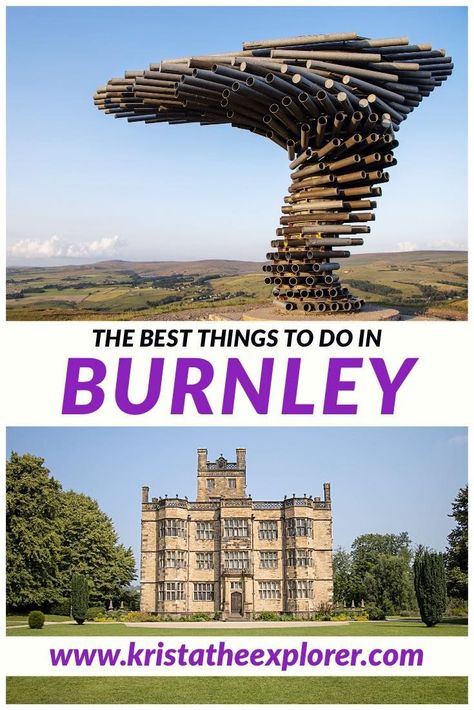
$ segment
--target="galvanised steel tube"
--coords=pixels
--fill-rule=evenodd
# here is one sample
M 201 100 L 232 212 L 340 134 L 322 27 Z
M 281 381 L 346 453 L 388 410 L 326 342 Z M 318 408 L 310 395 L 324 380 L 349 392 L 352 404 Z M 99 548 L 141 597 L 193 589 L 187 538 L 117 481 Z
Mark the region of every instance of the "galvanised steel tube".
M 336 61 L 353 61 L 357 63 L 374 62 L 381 62 L 381 55 L 373 53 L 332 51 L 330 50 L 285 50 L 277 49 L 271 51 L 271 58 L 297 59 L 316 59 Z
M 292 161 L 295 157 L 295 148 L 296 144 L 294 140 L 292 139 L 288 139 L 287 141 L 287 145 L 288 159 Z
M 281 100 L 281 102 L 285 109 L 291 113 L 297 119 L 304 122 L 307 119 L 303 111 L 300 107 L 299 104 L 290 97 L 285 95 Z
M 350 253 L 339 248 L 363 244 L 363 239 L 354 235 L 370 232 L 369 222 L 374 220 L 375 196 L 380 196 L 381 188 L 375 186 L 390 179 L 387 170 L 397 164 L 393 151 L 399 145 L 393 134 L 422 100 L 445 81 L 453 69 L 452 58 L 443 50 L 433 50 L 430 44 L 411 45 L 406 37 L 373 39 L 350 32 L 325 35 L 310 35 L 245 43 L 242 51 L 166 60 L 142 70 L 126 71 L 123 77 L 114 77 L 96 91 L 93 100 L 98 109 L 129 122 L 216 125 L 224 123 L 267 137 L 287 152 L 290 163 L 291 183 L 283 202 L 277 239 L 270 242 L 276 251 L 267 253 L 268 263 L 264 265 L 265 283 L 272 287 L 274 298 L 286 308 L 306 312 L 349 312 L 363 308 L 363 300 L 353 297 L 333 273 L 340 265 L 329 260 L 349 258 Z
M 298 126 L 281 106 L 277 104 L 271 104 L 269 108 L 271 114 L 272 114 L 288 128 L 293 134 L 298 135 Z M 301 130 L 303 130 L 303 126 L 308 124 L 302 124 Z M 309 131 L 309 125 L 308 127 L 308 133 Z
M 320 115 L 320 112 L 316 104 L 306 92 L 299 91 L 298 96 L 297 95 L 298 100 L 304 107 L 308 113 L 310 117 L 319 119 Z
M 280 70 L 282 72 L 280 73 L 293 75 L 292 79 L 293 83 L 299 83 L 302 79 L 306 79 L 310 84 L 315 85 L 317 91 L 317 86 L 324 88 L 326 79 L 319 74 L 300 65 L 284 64 Z M 295 77 L 301 77 L 298 79 Z
M 280 39 L 264 40 L 248 42 L 243 42 L 243 48 L 247 50 L 265 48 L 269 48 L 294 46 L 318 44 L 330 42 L 344 42 L 348 40 L 353 40 L 358 39 L 357 33 L 349 32 L 348 33 L 309 35 Z
M 246 85 L 255 90 L 267 95 L 276 101 L 281 101 L 286 96 L 280 90 L 276 89 L 265 81 L 265 80 L 259 77 L 250 77 L 245 80 Z

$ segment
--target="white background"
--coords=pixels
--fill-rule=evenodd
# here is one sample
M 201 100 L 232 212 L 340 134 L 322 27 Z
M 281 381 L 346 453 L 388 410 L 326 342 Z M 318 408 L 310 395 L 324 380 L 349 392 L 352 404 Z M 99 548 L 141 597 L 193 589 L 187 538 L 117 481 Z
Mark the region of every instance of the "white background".
M 259 417 L 242 401 L 234 417 L 198 417 L 191 412 L 183 418 L 169 417 L 166 404 L 145 416 L 136 418 L 120 414 L 113 404 L 111 383 L 107 395 L 107 406 L 95 415 L 84 417 L 64 417 L 60 415 L 67 356 L 103 357 L 111 367 L 119 355 L 130 357 L 131 351 L 108 351 L 105 355 L 91 348 L 91 323 L 6 323 L 2 317 L 1 329 L 3 426 L 62 425 L 66 426 L 137 425 L 225 425 L 350 426 L 469 426 L 472 421 L 474 394 L 472 375 L 474 349 L 472 323 L 436 323 L 412 322 L 383 324 L 383 346 L 375 351 L 361 353 L 351 348 L 334 351 L 305 350 L 303 401 L 320 402 L 328 356 L 342 357 L 371 356 L 386 357 L 388 366 L 396 367 L 404 357 L 419 357 L 420 361 L 400 391 L 396 415 L 383 417 L 378 414 L 379 392 L 365 369 L 357 373 L 357 390 L 360 409 L 356 417 L 291 417 L 284 420 L 278 414 L 278 400 L 274 404 L 271 415 Z M 443 662 L 440 674 L 457 667 L 465 673 L 466 660 L 474 658 L 472 636 L 468 638 L 423 639 L 411 636 L 408 645 L 441 650 Z M 5 654 L 10 664 L 7 670 L 13 673 L 15 660 L 21 656 L 24 674 L 40 674 L 41 647 L 34 646 L 31 639 L 9 638 Z M 145 366 L 150 356 L 163 356 L 161 352 L 143 351 L 132 355 Z M 291 354 L 274 349 L 265 352 L 259 349 L 256 355 L 285 358 Z M 177 356 L 208 356 L 204 351 L 178 353 L 175 349 L 166 356 L 171 359 Z M 235 355 L 234 351 L 214 351 L 212 355 L 214 361 Z M 353 640 L 362 646 L 363 639 L 333 638 L 330 643 L 340 642 L 348 646 Z M 75 639 L 58 639 L 54 643 L 73 643 Z M 0 279 L 0 298 L 4 297 L 4 282 Z M 473 91 L 469 95 L 469 106 L 472 117 Z M 106 638 L 92 640 L 98 645 L 105 645 Z M 4 570 L 4 538 L 0 550 Z M 379 639 L 396 645 L 399 639 Z M 294 349 L 290 356 L 298 357 L 302 354 Z M 4 596 L 4 587 L 0 584 L 0 601 Z M 215 399 L 218 407 L 219 389 L 217 385 Z M 359 323 L 352 328 L 375 325 Z M 92 639 L 82 638 L 80 643 L 90 643 Z M 444 4 L 440 2 L 425 3 L 421 0 L 417 4 Z M 5 213 L 5 203 L 2 199 L 2 217 Z M 125 640 L 113 638 L 114 645 Z M 469 153 L 472 162 L 472 139 Z M 367 0 L 364 5 L 377 4 Z M 140 392 L 140 377 L 136 386 Z M 4 439 L 0 445 L 4 454 Z M 274 4 L 288 4 L 275 0 Z M 401 0 L 398 4 L 412 4 Z
M 72 638 L 60 637 L 25 639 L 14 637 L 8 639 L 8 652 L 5 662 L 6 675 L 25 675 L 27 668 L 34 669 L 34 675 L 43 676 L 59 675 L 78 676 L 95 676 L 99 675 L 116 676 L 132 675 L 139 676 L 318 676 L 385 676 L 389 675 L 406 676 L 464 676 L 469 673 L 468 638 L 421 638 L 416 636 L 389 638 L 337 637 L 253 637 L 187 637 L 183 635 L 170 637 L 79 637 Z M 299 648 L 302 641 L 308 641 L 308 653 L 311 648 L 328 649 L 364 649 L 364 654 L 375 649 L 423 649 L 423 665 L 410 667 L 392 666 L 320 666 L 289 666 L 285 672 L 275 666 L 218 666 L 208 667 L 189 666 L 155 667 L 152 662 L 149 666 L 108 666 L 100 667 L 98 663 L 88 667 L 60 666 L 51 667 L 49 648 L 71 647 L 81 649 L 105 648 L 122 649 L 121 658 L 127 658 L 129 643 L 135 641 L 135 648 L 156 649 L 159 641 L 164 641 L 164 649 L 177 649 L 184 642 L 188 649 L 204 649 L 212 643 L 217 646 L 221 640 L 234 651 L 241 649 L 288 649 Z
M 199 348 L 195 336 L 187 348 L 94 348 L 93 328 L 141 328 L 141 324 L 117 323 L 8 323 L 5 329 L 9 346 L 4 354 L 5 394 L 8 405 L 6 422 L 10 426 L 61 425 L 70 426 L 131 425 L 188 426 L 193 425 L 238 426 L 242 425 L 261 426 L 287 425 L 296 426 L 391 426 L 467 426 L 472 408 L 472 353 L 468 347 L 468 324 L 460 322 L 406 322 L 334 324 L 326 322 L 317 325 L 307 322 L 289 325 L 246 323 L 200 324 L 147 322 L 145 328 L 203 327 L 253 329 L 298 327 L 312 330 L 318 343 L 320 329 L 352 330 L 356 343 L 361 329 L 382 329 L 382 343 L 380 347 L 287 347 L 283 343 L 273 348 Z M 88 415 L 61 415 L 67 364 L 70 357 L 88 357 L 103 360 L 107 367 L 107 375 L 104 381 L 105 401 L 99 411 Z M 225 375 L 228 357 L 239 357 L 253 382 L 259 383 L 262 357 L 275 358 L 269 415 L 258 415 L 239 387 L 233 416 L 221 414 Z M 211 361 L 215 369 L 214 379 L 206 392 L 213 411 L 213 415 L 199 415 L 189 397 L 183 416 L 169 414 L 177 357 L 198 357 Z M 139 402 L 146 396 L 151 358 L 165 358 L 162 392 L 155 408 L 143 415 L 127 415 L 118 409 L 114 396 L 118 360 L 122 357 L 133 359 L 130 396 L 132 401 Z M 358 403 L 358 415 L 323 415 L 322 411 L 329 358 L 364 358 L 363 368 L 344 370 L 343 379 L 356 381 L 354 392 L 342 392 L 339 399 L 340 404 Z M 369 361 L 370 357 L 384 358 L 390 375 L 394 375 L 406 358 L 419 358 L 417 363 L 399 390 L 394 415 L 380 415 L 382 392 Z M 288 358 L 302 358 L 298 401 L 315 404 L 314 415 L 281 415 L 283 389 Z

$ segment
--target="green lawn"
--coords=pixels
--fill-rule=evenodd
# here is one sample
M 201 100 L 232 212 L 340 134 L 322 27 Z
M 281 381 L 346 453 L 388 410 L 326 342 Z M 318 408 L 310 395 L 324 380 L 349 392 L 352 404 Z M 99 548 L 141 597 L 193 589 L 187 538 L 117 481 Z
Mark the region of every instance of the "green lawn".
M 204 628 L 198 623 L 188 623 L 185 627 L 177 628 L 170 627 L 152 628 L 144 626 L 130 627 L 120 623 L 86 623 L 80 626 L 74 623 L 43 627 L 40 631 L 27 628 L 7 628 L 7 636 L 467 636 L 467 620 L 450 621 L 429 629 L 420 622 L 409 620 L 395 620 L 382 622 L 355 622 L 345 625 L 333 625 L 321 627 L 312 627 L 228 628 L 225 624 L 218 628 Z
M 249 677 L 156 678 L 144 677 L 90 677 L 86 678 L 66 677 L 8 677 L 7 682 L 7 703 L 68 704 L 124 704 L 128 703 L 161 704 L 275 704 L 333 704 L 337 703 L 386 704 L 467 704 L 467 677 L 384 677 L 376 678 L 346 677 L 299 678 Z
M 6 626 L 9 627 L 28 623 L 28 615 L 8 615 L 6 619 Z M 46 614 L 46 622 L 60 622 L 67 621 L 71 618 L 68 616 L 53 614 Z

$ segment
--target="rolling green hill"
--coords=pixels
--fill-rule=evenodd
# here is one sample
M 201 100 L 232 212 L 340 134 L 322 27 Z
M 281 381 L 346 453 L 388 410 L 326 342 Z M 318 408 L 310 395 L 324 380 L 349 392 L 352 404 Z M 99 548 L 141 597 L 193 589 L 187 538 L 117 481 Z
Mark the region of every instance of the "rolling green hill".
M 205 260 L 188 262 L 142 262 L 108 261 L 88 265 L 57 267 L 12 267 L 7 269 L 7 320 L 112 320 L 180 318 L 203 318 L 223 309 L 237 319 L 242 312 L 258 305 L 271 303 L 271 287 L 264 285 L 260 263 L 246 261 Z M 397 308 L 406 316 L 460 320 L 467 319 L 467 253 L 456 251 L 421 251 L 354 255 L 339 271 L 342 282 L 349 286 L 354 294 L 362 297 L 368 302 Z

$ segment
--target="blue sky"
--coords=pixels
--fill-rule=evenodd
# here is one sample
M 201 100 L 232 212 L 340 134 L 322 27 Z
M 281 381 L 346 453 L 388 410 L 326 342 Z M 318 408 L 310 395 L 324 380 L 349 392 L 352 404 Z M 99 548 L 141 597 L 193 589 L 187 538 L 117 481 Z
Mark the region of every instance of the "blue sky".
M 463 428 L 205 428 L 148 428 L 144 427 L 112 428 L 11 428 L 7 430 L 7 452 L 31 453 L 45 458 L 45 464 L 66 489 L 72 489 L 92 496 L 114 521 L 123 543 L 132 546 L 138 561 L 141 485 L 149 485 L 151 496 L 180 494 L 194 500 L 196 493 L 197 448 L 208 448 L 210 461 L 222 454 L 229 460 L 235 460 L 235 448 L 247 448 L 247 491 L 256 500 L 281 499 L 286 495 L 323 495 L 322 483 L 329 480 L 332 486 L 335 546 L 349 547 L 356 536 L 370 532 L 408 532 L 414 544 L 425 544 L 442 551 L 445 547 L 447 534 L 452 530 L 451 503 L 467 479 L 467 429 Z
M 289 183 L 286 153 L 266 139 L 226 126 L 207 127 L 130 124 L 104 115 L 92 105 L 92 93 L 110 77 L 122 75 L 125 69 L 140 69 L 167 57 L 237 50 L 243 40 L 317 32 L 352 31 L 375 37 L 408 35 L 413 42 L 430 41 L 435 48 L 446 48 L 455 61 L 454 74 L 410 115 L 399 132 L 398 165 L 393 169 L 391 182 L 383 187 L 375 224 L 363 251 L 387 251 L 420 248 L 465 248 L 466 242 L 467 8 L 457 7 L 371 7 L 32 7 L 11 7 L 7 13 L 8 105 L 8 144 L 7 241 L 17 254 L 9 262 L 18 264 L 27 253 L 31 263 L 77 262 L 76 254 L 95 259 L 112 257 L 136 260 L 215 258 L 263 260 L 278 223 L 280 205 Z

